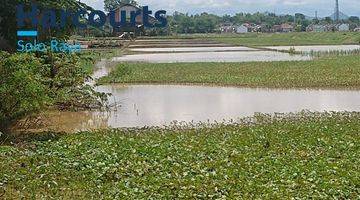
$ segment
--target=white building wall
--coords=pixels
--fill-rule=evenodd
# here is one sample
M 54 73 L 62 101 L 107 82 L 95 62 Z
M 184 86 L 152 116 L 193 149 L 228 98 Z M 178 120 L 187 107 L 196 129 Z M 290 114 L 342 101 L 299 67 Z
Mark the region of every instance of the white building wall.
M 236 30 L 237 33 L 247 33 L 248 32 L 248 28 L 246 26 L 242 25 L 240 26 L 238 26 Z
M 342 24 L 338 27 L 339 31 L 349 31 L 350 29 L 349 24 Z

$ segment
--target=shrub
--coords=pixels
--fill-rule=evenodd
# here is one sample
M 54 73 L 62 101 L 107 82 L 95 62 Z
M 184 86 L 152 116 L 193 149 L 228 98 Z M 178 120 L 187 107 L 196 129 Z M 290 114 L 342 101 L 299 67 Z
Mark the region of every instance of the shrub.
M 108 100 L 107 99 L 105 94 L 96 92 L 92 86 L 86 85 L 84 84 L 85 80 L 90 78 L 91 71 L 89 65 L 89 58 L 81 56 L 74 54 L 50 54 L 52 53 L 41 56 L 44 58 L 45 67 L 49 73 L 48 73 L 50 93 L 51 98 L 54 100 L 54 104 L 61 110 L 68 109 L 74 110 L 81 109 L 85 109 L 98 108 L 102 106 L 104 101 Z
M 290 47 L 289 52 L 289 54 L 296 54 L 296 50 L 295 47 Z
M 43 67 L 40 59 L 30 54 L 9 54 L 4 52 L 0 52 L 0 132 L 8 132 L 8 129 L 18 120 L 29 114 L 37 112 L 47 104 L 51 99 L 47 96 L 48 90 L 46 84 L 46 79 L 42 75 L 43 71 Z
M 75 54 L 54 54 L 50 53 L 41 55 L 41 57 L 37 57 L 32 54 L 23 54 L 25 53 L 11 54 L 0 51 L 0 132 L 9 132 L 9 128 L 19 120 L 31 114 L 34 114 L 47 106 L 55 105 L 58 109 L 89 109 L 102 107 L 107 99 L 107 94 L 96 92 L 92 86 L 86 85 L 83 82 L 90 77 L 90 70 L 82 65 L 84 59 Z

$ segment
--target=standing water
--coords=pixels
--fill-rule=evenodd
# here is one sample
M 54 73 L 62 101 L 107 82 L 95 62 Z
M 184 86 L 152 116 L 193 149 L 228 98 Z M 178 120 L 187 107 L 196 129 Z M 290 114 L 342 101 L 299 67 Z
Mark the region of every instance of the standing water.
M 158 53 L 140 54 L 128 55 L 120 57 L 113 58 L 113 61 L 122 62 L 141 62 L 158 63 L 195 62 L 251 62 L 260 61 L 264 62 L 273 61 L 288 61 L 305 60 L 309 60 L 312 58 L 308 56 L 298 55 L 291 55 L 287 53 L 284 53 L 272 51 L 251 51 L 248 50 L 244 51 L 237 51 L 203 52 L 194 52 L 166 53 Z
M 56 111 L 45 113 L 46 125 L 39 130 L 50 130 L 71 132 L 75 131 L 105 128 L 156 126 L 169 125 L 172 121 L 185 122 L 207 122 L 235 120 L 239 118 L 251 116 L 258 112 L 272 114 L 276 112 L 282 113 L 297 112 L 304 110 L 317 111 L 360 111 L 360 95 L 359 91 L 323 90 L 268 89 L 225 87 L 158 85 L 135 85 L 127 86 L 116 84 L 96 87 L 96 90 L 100 92 L 112 93 L 109 103 L 118 106 L 107 112 L 95 111 L 73 112 L 60 112 Z M 215 47 L 211 50 L 201 47 L 182 48 L 144 49 L 134 49 L 138 51 L 158 52 L 166 52 L 171 51 L 180 53 L 155 53 L 130 55 L 114 58 L 113 61 L 175 62 L 233 62 L 256 61 L 297 60 L 306 60 L 311 58 L 298 55 L 294 56 L 284 53 L 269 51 L 257 51 L 244 47 Z M 107 75 L 111 69 L 110 62 L 103 60 L 97 64 L 97 69 L 93 75 L 94 79 Z M 224 50 L 222 53 L 214 51 Z M 93 85 L 94 81 L 87 83 Z
M 109 103 L 117 102 L 121 107 L 109 112 L 54 112 L 46 114 L 49 121 L 47 129 L 51 129 L 67 131 L 73 131 L 113 127 L 111 128 L 126 127 L 157 126 L 168 125 L 173 121 L 196 122 L 203 122 L 226 121 L 254 115 L 255 112 L 267 113 L 271 114 L 275 112 L 285 113 L 288 112 L 298 112 L 303 110 L 318 111 L 360 111 L 360 93 L 356 91 L 318 90 L 271 89 L 238 88 L 228 87 L 182 86 L 168 85 L 134 85 L 130 86 L 116 85 L 107 85 L 98 87 L 98 91 L 113 93 Z

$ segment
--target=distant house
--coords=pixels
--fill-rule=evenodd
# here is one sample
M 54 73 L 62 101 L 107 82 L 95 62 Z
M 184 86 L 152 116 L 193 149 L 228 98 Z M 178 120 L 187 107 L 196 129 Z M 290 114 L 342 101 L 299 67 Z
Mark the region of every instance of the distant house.
M 293 32 L 294 30 L 294 26 L 290 24 L 286 23 L 279 25 L 274 25 L 271 30 L 271 32 Z
M 337 25 L 337 30 L 342 32 L 349 31 L 350 31 L 350 25 L 348 24 L 341 24 Z
M 282 32 L 281 25 L 274 25 L 271 30 L 271 32 Z
M 236 29 L 236 33 L 248 33 L 249 31 L 248 25 L 247 27 L 244 23 L 243 25 L 237 26 Z
M 292 24 L 285 23 L 280 25 L 281 31 L 282 32 L 293 32 L 294 30 L 294 26 L 290 25 Z
M 328 31 L 328 27 L 325 25 L 316 24 L 312 24 L 310 25 L 306 28 L 307 33 L 308 32 L 324 32 Z

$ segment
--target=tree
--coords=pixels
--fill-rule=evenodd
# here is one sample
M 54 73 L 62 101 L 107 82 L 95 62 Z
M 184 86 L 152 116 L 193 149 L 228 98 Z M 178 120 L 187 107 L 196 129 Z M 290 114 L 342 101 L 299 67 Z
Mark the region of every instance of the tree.
M 355 16 L 351 16 L 351 18 L 350 16 L 348 20 L 352 23 L 359 24 L 360 22 L 360 21 L 359 17 Z
M 119 5 L 124 4 L 131 4 L 136 6 L 138 5 L 136 1 L 134 0 L 104 0 L 104 6 L 105 10 L 109 12 L 117 8 Z
M 269 30 L 273 25 L 285 23 L 294 23 L 294 15 L 282 15 L 278 16 L 273 13 L 266 12 L 264 13 L 257 12 L 252 14 L 250 13 L 238 13 L 233 16 L 229 15 L 225 15 L 221 17 L 211 14 L 205 13 L 193 15 L 184 14 L 176 11 L 173 15 L 168 17 L 169 24 L 169 29 L 177 33 L 208 33 L 215 32 L 218 27 L 220 23 L 235 24 L 239 25 L 245 23 L 251 23 L 260 25 L 265 30 Z M 304 31 L 311 21 L 307 20 L 305 16 L 301 13 L 297 13 L 297 31 Z
M 333 21 L 331 17 L 326 17 L 324 20 L 325 22 L 329 24 L 333 23 Z
M 44 107 L 49 100 L 49 96 L 46 95 L 48 92 L 46 85 L 46 79 L 39 73 L 43 68 L 40 59 L 30 54 L 11 54 L 0 51 L 0 125 L 0 132 L 7 134 L 9 132 L 9 128 L 20 119 L 39 110 Z

